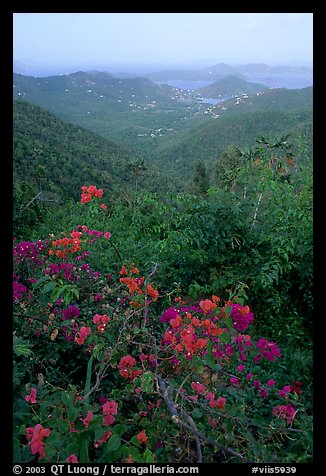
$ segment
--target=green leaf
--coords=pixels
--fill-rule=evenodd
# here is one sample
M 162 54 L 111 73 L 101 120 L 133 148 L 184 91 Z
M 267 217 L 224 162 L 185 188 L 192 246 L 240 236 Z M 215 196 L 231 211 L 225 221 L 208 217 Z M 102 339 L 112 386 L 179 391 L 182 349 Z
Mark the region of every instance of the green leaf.
M 121 437 L 128 429 L 127 425 L 123 424 L 115 424 L 114 428 L 115 434 L 116 434 Z
M 205 368 L 203 365 L 198 365 L 197 369 L 197 373 L 200 374 L 202 374 L 204 372 Z
M 89 459 L 88 448 L 90 436 L 88 435 L 87 439 L 83 439 L 80 446 L 79 461 L 81 463 L 89 463 Z
M 13 349 L 14 353 L 18 356 L 22 355 L 22 356 L 26 357 L 31 354 L 31 351 L 26 344 L 19 342 L 14 344 Z
M 140 445 L 137 438 L 137 435 L 135 435 L 135 436 L 131 438 L 130 442 L 139 447 L 140 447 Z
M 73 399 L 72 395 L 69 394 L 65 392 L 62 392 L 61 397 L 61 401 L 69 408 L 72 404 L 73 406 Z
M 91 355 L 87 367 L 87 372 L 85 385 L 84 390 L 84 395 L 85 395 L 90 391 L 91 377 L 92 371 L 93 355 Z M 89 397 L 87 397 L 84 401 L 85 405 L 89 403 Z
M 154 376 L 152 372 L 150 371 L 143 373 L 140 380 L 140 385 L 142 389 L 143 392 L 148 393 L 153 392 L 154 388 Z
M 51 277 L 48 275 L 44 275 L 46 276 L 42 276 L 37 282 L 33 284 L 33 289 L 37 289 L 38 288 L 45 282 L 50 280 L 52 281 Z
M 230 342 L 231 338 L 231 337 L 227 332 L 223 332 L 220 336 L 219 334 L 219 339 L 222 343 L 226 343 Z
M 44 285 L 43 290 L 42 288 L 42 292 L 47 293 L 50 291 L 52 291 L 57 285 L 58 284 L 54 281 L 51 281 Z
M 193 418 L 201 418 L 203 415 L 202 411 L 198 409 L 195 409 L 192 413 Z
M 121 438 L 117 434 L 113 434 L 108 441 L 106 446 L 106 450 L 111 452 L 119 449 L 121 445 Z
M 154 463 L 155 461 L 153 453 L 147 448 L 146 449 L 143 456 L 144 456 L 146 464 L 147 463 Z
M 210 340 L 207 345 L 207 354 L 205 355 L 205 359 L 207 366 L 211 367 L 212 369 L 215 364 L 215 359 L 212 354 L 213 346 L 213 344 Z

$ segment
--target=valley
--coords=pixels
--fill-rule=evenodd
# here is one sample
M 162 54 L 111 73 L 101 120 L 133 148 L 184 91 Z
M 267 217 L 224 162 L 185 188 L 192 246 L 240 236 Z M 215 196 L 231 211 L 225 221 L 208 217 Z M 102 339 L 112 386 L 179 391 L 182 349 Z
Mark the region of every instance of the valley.
M 158 84 L 145 77 L 116 77 L 109 73 L 95 71 L 74 73 L 57 76 L 39 77 L 26 76 L 15 73 L 13 79 L 13 95 L 15 101 L 26 101 L 47 110 L 62 120 L 81 127 L 124 149 L 128 156 L 144 160 L 152 172 L 151 179 L 146 181 L 148 187 L 153 190 L 183 191 L 189 188 L 197 161 L 203 160 L 211 174 L 223 150 L 231 144 L 239 147 L 252 145 L 259 134 L 274 134 L 284 131 L 296 142 L 301 130 L 311 130 L 313 88 L 291 89 L 280 88 L 270 89 L 264 84 L 252 83 L 243 78 L 250 68 L 239 68 L 234 72 L 239 76 L 229 75 L 233 71 L 225 65 L 217 65 L 211 72 L 215 78 L 221 78 L 206 86 L 195 89 L 183 89 L 165 84 Z M 163 72 L 159 75 L 148 75 L 154 79 L 161 79 L 168 75 Z M 312 138 L 307 132 L 305 137 L 311 150 Z M 188 74 L 180 72 L 179 77 L 189 78 Z M 256 65 L 255 72 L 265 69 Z

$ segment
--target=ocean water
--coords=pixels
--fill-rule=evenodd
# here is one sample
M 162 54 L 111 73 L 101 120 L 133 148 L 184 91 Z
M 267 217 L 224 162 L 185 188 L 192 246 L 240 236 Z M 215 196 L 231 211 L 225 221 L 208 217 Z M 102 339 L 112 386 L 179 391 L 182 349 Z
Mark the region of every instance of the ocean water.
M 248 81 L 253 82 L 261 83 L 266 85 L 270 88 L 277 88 L 298 89 L 313 86 L 313 73 L 293 73 L 276 73 L 270 74 L 266 73 L 262 74 L 246 74 L 244 75 Z
M 157 81 L 154 83 L 159 84 L 167 84 L 173 87 L 186 90 L 194 90 L 208 86 L 208 85 L 213 83 L 215 81 L 205 81 L 201 80 L 195 81 L 172 80 L 171 80 L 168 80 L 164 81 Z

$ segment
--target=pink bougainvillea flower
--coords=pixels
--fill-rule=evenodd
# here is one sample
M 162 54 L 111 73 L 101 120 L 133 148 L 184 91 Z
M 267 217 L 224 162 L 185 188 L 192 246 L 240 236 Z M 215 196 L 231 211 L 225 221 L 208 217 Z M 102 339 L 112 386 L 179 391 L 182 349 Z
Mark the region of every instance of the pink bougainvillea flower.
M 139 356 L 139 358 L 142 363 L 146 361 L 148 359 L 148 355 L 147 355 L 143 353 L 142 352 Z
M 296 410 L 289 404 L 287 405 L 279 405 L 273 408 L 273 415 L 280 417 L 284 419 L 290 424 L 293 420 L 295 416 Z
M 107 209 L 107 207 L 103 202 L 100 206 L 103 210 Z
M 39 459 L 45 457 L 44 445 L 43 438 L 49 436 L 51 432 L 52 431 L 48 428 L 43 428 L 42 424 L 38 424 L 33 427 L 35 428 L 31 427 L 26 428 L 27 438 L 28 440 L 32 440 L 28 443 L 30 445 L 32 454 L 40 453 L 39 454 Z
M 205 315 L 206 315 L 211 312 L 216 308 L 216 303 L 211 301 L 212 300 L 207 299 L 205 300 L 200 301 L 199 305 L 202 310 L 204 314 Z
M 199 382 L 192 382 L 191 385 L 191 387 L 197 394 L 202 395 L 205 393 L 206 389 L 204 385 Z
M 36 398 L 37 391 L 36 388 L 32 388 L 30 394 L 26 396 L 25 395 L 25 400 L 33 404 L 36 403 L 37 403 Z
M 93 413 L 92 411 L 88 411 L 85 419 L 80 418 L 81 422 L 82 421 L 86 428 L 88 428 L 89 423 L 93 420 Z
M 267 360 L 272 361 L 274 361 L 275 357 L 280 357 L 281 355 L 280 350 L 276 344 L 272 341 L 269 341 L 265 339 L 261 338 L 262 339 L 259 339 L 256 345 L 260 352 L 260 356 L 264 356 Z
M 291 391 L 291 393 L 296 393 L 298 396 L 301 392 L 302 381 L 295 382 L 297 381 L 292 380 Z
M 146 434 L 145 430 L 143 430 L 137 435 L 137 439 L 140 444 L 142 443 L 146 443 L 148 439 L 147 435 Z
M 267 396 L 267 392 L 266 388 L 262 388 L 264 389 L 260 389 L 260 395 L 262 398 L 266 398 Z
M 70 422 L 70 432 L 79 432 L 79 430 L 75 429 L 74 422 L 72 422 L 74 421 Z
M 269 379 L 267 382 L 267 386 L 269 387 L 273 387 L 271 386 L 275 385 L 276 382 L 272 379 Z
M 239 379 L 236 377 L 230 377 L 230 382 L 233 384 L 238 385 L 239 383 Z
M 105 237 L 103 238 L 109 239 L 111 237 L 111 233 L 109 232 L 105 232 L 103 236 Z
M 111 414 L 116 415 L 118 412 L 118 403 L 112 400 L 111 401 L 107 401 L 103 406 L 103 413 L 106 414 Z
M 112 432 L 110 431 L 106 431 L 103 435 L 99 440 L 94 441 L 94 447 L 97 448 L 107 441 L 112 435 Z
M 74 454 L 72 454 L 65 460 L 69 463 L 79 463 L 77 456 Z
M 76 334 L 75 341 L 76 342 L 80 345 L 82 345 L 87 337 L 91 332 L 91 328 L 82 326 L 80 329 L 80 331 Z
M 216 401 L 217 405 L 217 406 L 221 411 L 224 407 L 226 402 L 226 398 L 220 396 Z
M 230 314 L 231 319 L 232 317 L 234 328 L 237 330 L 241 332 L 247 329 L 249 325 L 253 322 L 253 314 L 249 311 L 249 307 L 247 306 L 242 306 L 238 304 L 232 303 L 231 306 L 232 308 Z
M 107 322 L 111 321 L 110 320 L 110 318 L 105 314 L 103 315 L 95 314 L 93 318 L 93 322 L 96 324 L 99 324 L 97 328 L 98 331 L 103 333 L 105 330 Z
M 288 395 L 291 391 L 291 386 L 287 385 L 282 388 L 284 389 L 278 391 L 278 395 L 282 397 L 283 398 L 287 398 Z
M 113 424 L 115 420 L 115 416 L 118 412 L 118 403 L 112 400 L 111 401 L 107 401 L 103 406 L 103 412 L 104 416 L 103 421 L 103 425 L 109 426 L 109 425 Z

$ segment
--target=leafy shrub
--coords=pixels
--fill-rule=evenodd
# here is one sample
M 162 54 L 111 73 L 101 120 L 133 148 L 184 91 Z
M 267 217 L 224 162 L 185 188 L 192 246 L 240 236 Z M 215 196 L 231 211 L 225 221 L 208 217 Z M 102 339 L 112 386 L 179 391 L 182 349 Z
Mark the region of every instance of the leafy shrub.
M 107 208 L 102 202 L 102 191 L 94 187 L 84 187 L 82 198 L 83 207 L 88 207 L 84 223 L 50 240 L 14 243 L 14 369 L 15 373 L 14 430 L 14 459 L 18 462 L 159 462 L 311 462 L 311 408 L 307 404 L 310 388 L 306 380 L 296 380 L 286 366 L 282 351 L 275 342 L 264 338 L 253 339 L 247 331 L 255 319 L 240 288 L 223 300 L 214 294 L 195 303 L 169 293 L 165 296 L 155 285 L 158 268 L 154 265 L 144 277 L 133 261 L 123 260 L 106 226 Z M 102 264 L 100 272 L 90 263 L 91 257 Z M 159 300 L 166 305 L 160 310 Z

